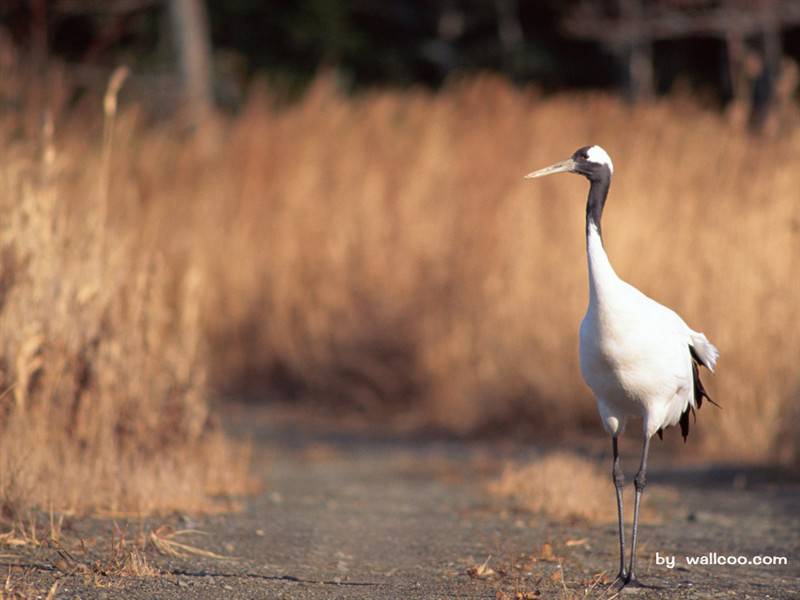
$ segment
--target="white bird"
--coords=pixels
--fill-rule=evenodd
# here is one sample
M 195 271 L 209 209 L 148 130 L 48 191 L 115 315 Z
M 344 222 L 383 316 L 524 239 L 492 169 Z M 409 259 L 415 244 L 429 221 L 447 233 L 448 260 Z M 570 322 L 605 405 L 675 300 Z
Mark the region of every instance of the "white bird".
M 698 364 L 714 371 L 719 353 L 703 334 L 693 330 L 672 310 L 658 303 L 618 277 L 604 249 L 601 231 L 601 218 L 614 169 L 611 159 L 604 149 L 597 145 L 580 148 L 568 159 L 526 175 L 525 179 L 565 172 L 583 175 L 591 182 L 586 208 L 586 235 L 589 281 L 589 306 L 580 328 L 580 365 L 582 376 L 593 392 L 604 428 L 612 438 L 613 464 L 612 475 L 616 491 L 619 530 L 620 568 L 618 579 L 624 587 L 647 587 L 637 581 L 635 573 L 639 505 L 645 485 L 649 442 L 654 433 L 661 435 L 664 428 L 680 423 L 684 442 L 689 431 L 689 413 L 700 407 L 704 397 L 709 399 L 699 378 Z M 640 467 L 635 479 L 635 500 L 630 562 L 626 570 L 622 496 L 625 477 L 620 466 L 617 440 L 630 417 L 641 417 L 643 421 L 643 443 Z

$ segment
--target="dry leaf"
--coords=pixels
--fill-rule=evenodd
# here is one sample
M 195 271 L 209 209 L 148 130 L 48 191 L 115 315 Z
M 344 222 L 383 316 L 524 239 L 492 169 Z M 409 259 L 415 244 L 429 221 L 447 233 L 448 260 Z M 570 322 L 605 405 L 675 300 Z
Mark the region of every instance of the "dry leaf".
M 579 539 L 571 539 L 566 541 L 565 544 L 568 547 L 576 546 L 580 546 L 584 545 L 588 542 L 588 538 L 583 538 Z
M 483 580 L 495 577 L 498 575 L 496 571 L 487 565 L 491 557 L 490 555 L 483 564 L 470 567 L 467 571 L 467 573 L 470 577 Z
M 546 561 L 552 561 L 556 560 L 551 543 L 544 543 L 541 548 L 540 553 L 540 559 Z

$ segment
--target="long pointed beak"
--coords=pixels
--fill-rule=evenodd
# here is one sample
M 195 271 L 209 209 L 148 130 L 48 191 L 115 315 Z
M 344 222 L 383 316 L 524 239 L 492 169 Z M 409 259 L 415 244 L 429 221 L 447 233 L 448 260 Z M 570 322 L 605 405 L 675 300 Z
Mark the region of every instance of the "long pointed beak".
M 538 170 L 525 175 L 524 179 L 531 179 L 553 174 L 567 172 L 573 172 L 575 164 L 573 159 L 570 158 L 565 160 L 544 168 Z

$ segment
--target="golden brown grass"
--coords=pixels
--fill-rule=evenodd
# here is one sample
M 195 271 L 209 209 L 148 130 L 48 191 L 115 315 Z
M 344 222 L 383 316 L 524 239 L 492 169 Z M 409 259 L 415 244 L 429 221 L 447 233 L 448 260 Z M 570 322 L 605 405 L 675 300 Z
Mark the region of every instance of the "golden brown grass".
M 800 221 L 796 209 L 798 134 L 786 132 L 775 140 L 756 139 L 727 126 L 723 119 L 678 98 L 634 109 L 603 95 L 540 97 L 487 77 L 454 84 L 436 96 L 417 90 L 378 92 L 346 99 L 323 77 L 297 105 L 273 111 L 268 93 L 256 89 L 239 117 L 219 123 L 218 138 L 191 135 L 176 121 L 147 126 L 135 107 L 117 114 L 115 105 L 90 98 L 69 115 L 53 109 L 49 120 L 6 113 L 0 121 L 0 384 L 3 418 L 0 439 L 0 489 L 7 507 L 57 504 L 59 509 L 140 512 L 198 505 L 212 493 L 242 491 L 246 457 L 220 433 L 205 401 L 209 382 L 221 390 L 268 382 L 282 395 L 313 397 L 329 408 L 354 407 L 374 415 L 394 414 L 410 427 L 433 425 L 464 433 L 524 421 L 541 434 L 598 425 L 594 405 L 577 372 L 577 329 L 587 298 L 582 232 L 585 182 L 572 176 L 524 183 L 522 174 L 568 155 L 583 143 L 603 143 L 618 166 L 604 223 L 609 253 L 620 275 L 676 310 L 720 347 L 719 375 L 706 385 L 724 409 L 702 408 L 695 430 L 703 447 L 721 457 L 792 460 L 798 456 L 798 390 Z
M 195 267 L 170 261 L 155 232 L 159 225 L 128 180 L 121 185 L 115 174 L 117 157 L 111 132 L 132 125 L 114 122 L 115 108 L 106 95 L 106 111 L 104 140 L 90 120 L 54 119 L 52 109 L 43 120 L 31 119 L 36 128 L 26 126 L 27 113 L 3 111 L 0 125 L 0 381 L 2 391 L 0 445 L 0 505 L 13 525 L 30 506 L 53 507 L 62 512 L 141 513 L 212 508 L 212 495 L 241 493 L 246 483 L 247 458 L 245 450 L 227 440 L 210 414 L 206 398 L 207 358 L 199 309 L 202 277 Z
M 800 149 L 800 132 L 788 131 L 776 139 L 757 139 L 728 126 L 723 118 L 679 98 L 633 109 L 602 94 L 540 98 L 492 78 L 478 78 L 434 95 L 419 91 L 374 93 L 345 99 L 323 78 L 299 104 L 281 112 L 269 111 L 266 96 L 255 92 L 243 114 L 230 125 L 220 160 L 202 172 L 184 151 L 171 173 L 170 187 L 154 183 L 150 188 L 179 214 L 193 213 L 198 263 L 210 286 L 207 327 L 214 346 L 212 379 L 223 384 L 257 374 L 302 383 L 304 391 L 337 408 L 346 402 L 368 411 L 390 408 L 416 424 L 432 424 L 469 432 L 501 423 L 528 421 L 542 434 L 577 426 L 599 428 L 593 401 L 578 373 L 577 331 L 587 300 L 583 231 L 585 180 L 566 176 L 531 183 L 521 180 L 524 173 L 569 155 L 580 144 L 601 143 L 613 154 L 617 170 L 604 222 L 608 251 L 620 275 L 676 310 L 694 327 L 707 333 L 723 352 L 717 377 L 706 376 L 710 392 L 724 408 L 704 407 L 693 430 L 706 450 L 728 458 L 793 460 L 798 454 L 798 357 L 800 306 L 800 222 L 796 211 L 799 179 L 792 162 Z M 162 135 L 149 142 L 167 144 Z
M 579 519 L 591 522 L 616 523 L 617 515 L 613 489 L 609 472 L 601 468 L 597 463 L 573 453 L 556 452 L 522 465 L 508 463 L 498 478 L 489 482 L 489 492 L 497 496 L 510 499 L 517 507 L 536 513 L 540 513 L 557 520 L 570 520 Z M 645 504 L 641 517 L 645 522 L 657 520 L 658 512 Z M 632 486 L 628 486 L 624 493 L 624 504 L 632 507 L 633 495 Z M 659 494 L 675 496 L 671 490 L 660 489 Z
M 601 472 L 597 464 L 573 454 L 561 452 L 552 454 L 523 466 L 506 465 L 498 479 L 490 483 L 489 491 L 498 496 L 511 498 L 519 507 L 560 520 L 577 519 L 611 522 L 617 517 L 610 492 L 611 488 L 607 474 Z

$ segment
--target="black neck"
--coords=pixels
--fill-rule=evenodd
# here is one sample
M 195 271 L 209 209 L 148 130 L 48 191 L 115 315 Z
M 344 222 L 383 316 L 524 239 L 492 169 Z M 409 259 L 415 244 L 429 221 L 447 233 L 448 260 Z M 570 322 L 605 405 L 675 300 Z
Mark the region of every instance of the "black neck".
M 605 175 L 597 178 L 592 178 L 586 206 L 586 232 L 588 236 L 590 226 L 594 225 L 602 239 L 601 220 L 603 211 L 610 185 L 610 174 L 603 174 Z

